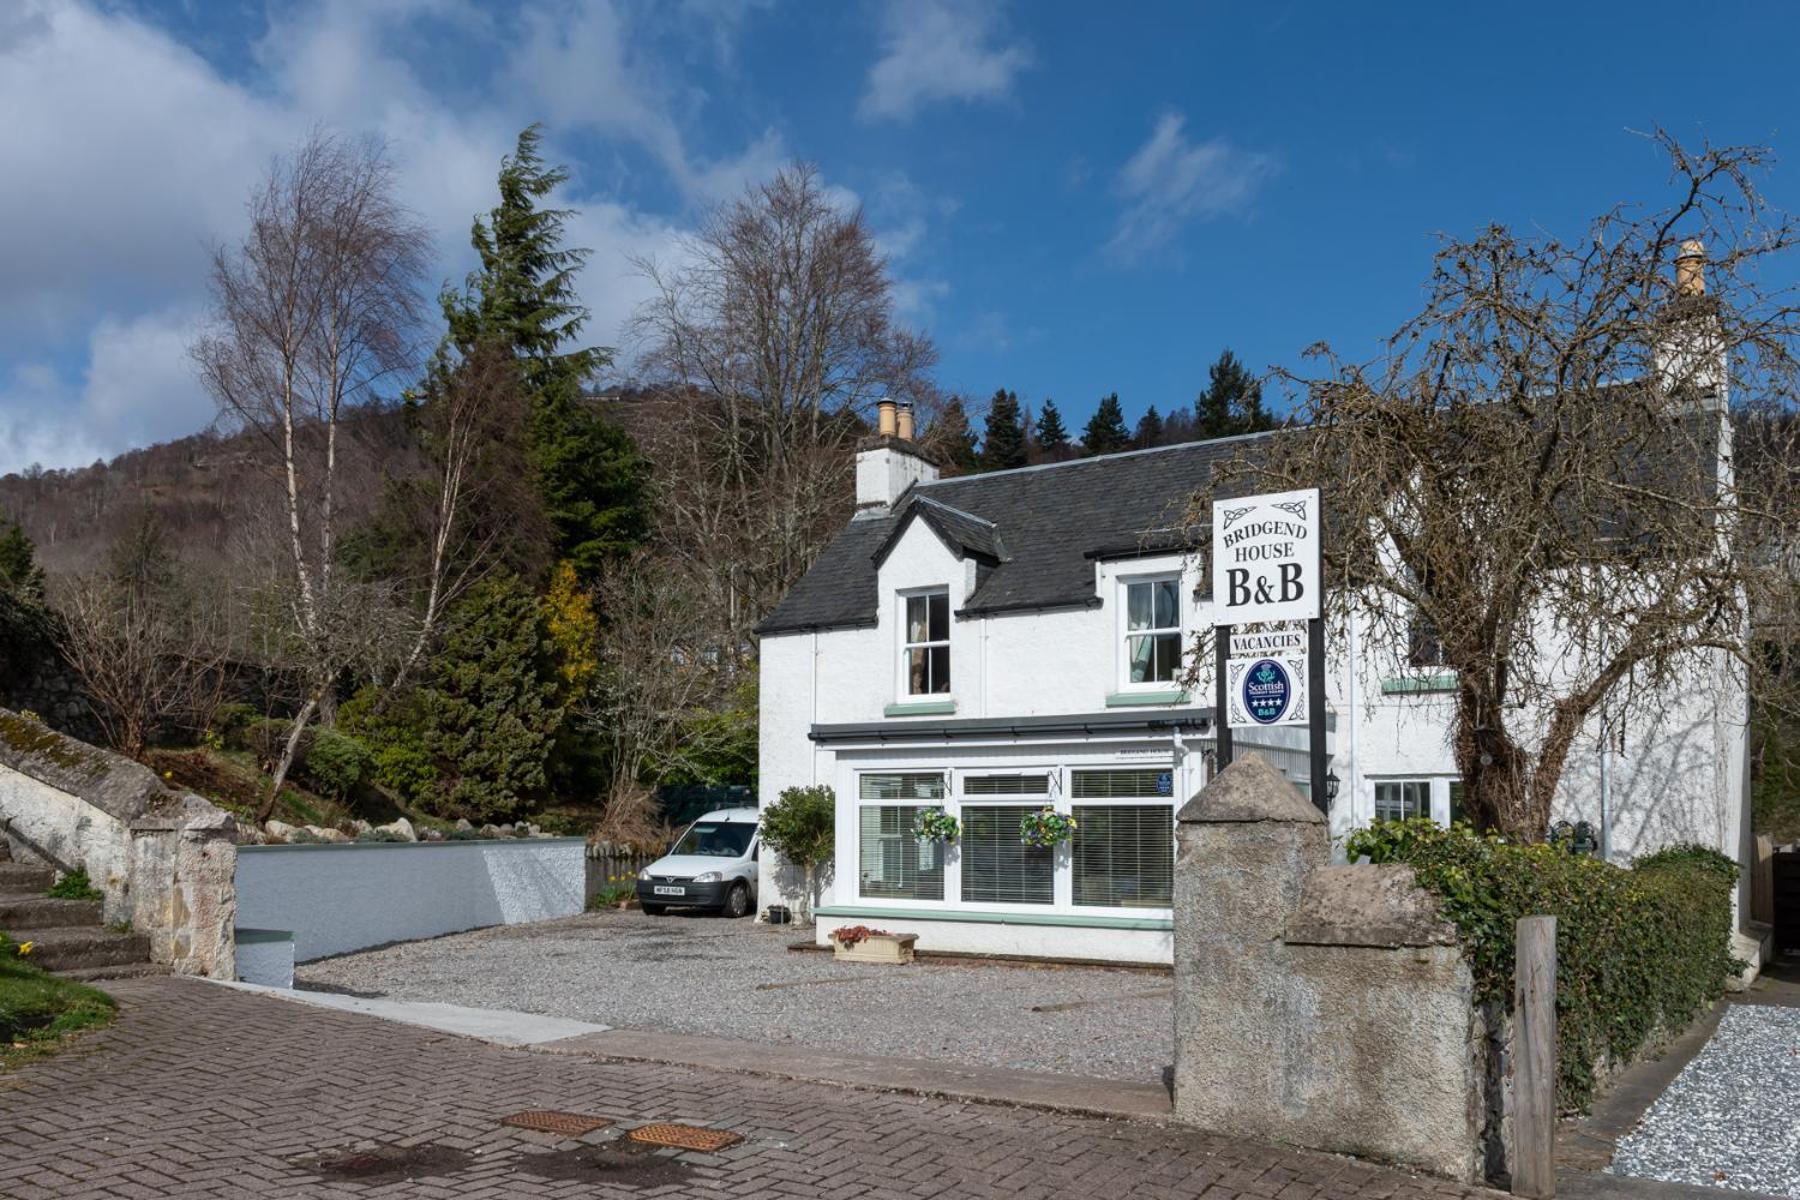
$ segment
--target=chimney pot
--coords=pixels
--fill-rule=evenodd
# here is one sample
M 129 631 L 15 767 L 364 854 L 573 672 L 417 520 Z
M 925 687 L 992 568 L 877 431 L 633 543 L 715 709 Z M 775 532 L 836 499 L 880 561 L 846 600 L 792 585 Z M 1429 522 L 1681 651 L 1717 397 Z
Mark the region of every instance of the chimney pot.
M 911 442 L 914 438 L 914 422 L 913 407 L 911 401 L 904 401 L 899 404 L 898 411 L 897 435 L 900 440 Z
M 884 437 L 894 436 L 896 432 L 896 403 L 891 397 L 883 396 L 878 403 L 878 435 Z
M 1682 242 L 1676 260 L 1676 292 L 1682 296 L 1697 297 L 1705 295 L 1705 246 L 1699 239 L 1689 238 Z

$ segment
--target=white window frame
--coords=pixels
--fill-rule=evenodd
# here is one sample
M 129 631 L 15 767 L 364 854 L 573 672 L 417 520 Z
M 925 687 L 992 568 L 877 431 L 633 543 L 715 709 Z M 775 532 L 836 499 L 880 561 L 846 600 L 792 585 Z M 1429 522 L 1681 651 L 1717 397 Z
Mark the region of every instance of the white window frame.
M 958 675 L 953 647 L 954 614 L 950 607 L 950 590 L 947 584 L 903 590 L 897 593 L 897 671 L 896 694 L 901 703 L 953 699 Z M 940 648 L 944 649 L 950 675 L 950 688 L 940 692 L 911 692 L 910 653 L 916 649 Z M 910 642 L 909 612 L 910 602 L 915 599 L 925 599 L 927 607 L 927 642 Z M 929 597 L 944 596 L 946 619 L 945 637 L 940 640 L 929 640 Z
M 864 896 L 861 864 L 862 812 L 865 808 L 910 807 L 918 811 L 939 806 L 951 812 L 954 795 L 952 772 L 948 766 L 927 764 L 902 764 L 859 767 L 852 773 L 854 803 L 849 831 L 851 854 L 845 861 L 855 863 L 854 875 L 856 902 L 862 905 L 881 905 L 899 908 L 916 906 L 945 907 L 951 898 L 953 848 L 946 856 L 943 874 L 944 899 L 938 900 L 906 897 Z M 862 794 L 862 778 L 869 775 L 938 775 L 943 781 L 944 796 L 940 799 L 916 798 L 864 798 Z
M 1117 613 L 1115 639 L 1117 661 L 1117 690 L 1121 692 L 1162 692 L 1181 688 L 1181 670 L 1187 655 L 1188 612 L 1183 593 L 1184 572 L 1179 569 L 1174 569 L 1117 576 Z M 1178 658 L 1175 675 L 1172 679 L 1135 682 L 1131 679 L 1131 645 L 1133 639 L 1171 633 L 1175 633 Z M 1142 630 L 1131 630 L 1130 625 L 1130 591 L 1133 586 L 1152 586 L 1159 583 L 1172 583 L 1175 593 L 1176 623 L 1173 627 L 1153 625 Z M 1153 591 L 1151 608 L 1152 622 L 1155 618 Z
M 1175 791 L 1180 782 L 1179 776 L 1167 764 L 1151 765 L 1140 762 L 1072 763 L 1065 771 L 1066 801 L 1060 810 L 1072 814 L 1073 807 L 1133 807 L 1166 806 L 1171 830 L 1171 852 L 1173 857 L 1173 837 L 1176 810 Z M 1167 769 L 1171 776 L 1171 794 L 1167 797 L 1139 797 L 1075 798 L 1073 794 L 1074 774 L 1081 771 L 1106 771 L 1111 770 L 1152 770 L 1160 773 Z M 1070 910 L 1078 913 L 1130 918 L 1139 916 L 1153 918 L 1172 915 L 1172 896 L 1170 906 L 1156 907 L 1131 907 L 1112 905 L 1078 905 L 1074 899 L 1074 878 L 1073 845 L 1072 840 L 1064 857 L 1068 859 L 1065 886 Z
M 1068 814 L 1065 769 L 1053 764 L 1031 765 L 996 764 L 970 768 L 958 768 L 953 772 L 952 793 L 957 817 L 966 826 L 965 809 L 981 807 L 1026 807 L 1038 809 L 1048 806 L 1061 813 Z M 1051 850 L 1051 900 L 1047 903 L 988 901 L 964 901 L 962 891 L 962 847 L 960 837 L 956 857 L 956 889 L 954 895 L 956 906 L 966 911 L 1008 913 L 1049 913 L 1066 912 L 1070 910 L 1071 884 L 1066 844 Z M 1004 793 L 965 798 L 968 778 L 995 775 L 1041 775 L 1048 779 L 1047 793 Z M 945 894 L 950 895 L 947 878 Z
M 1450 814 L 1450 785 L 1459 781 L 1456 776 L 1414 774 L 1370 777 L 1367 781 L 1367 824 L 1373 824 L 1378 818 L 1376 804 L 1377 790 L 1381 785 L 1398 784 L 1421 784 L 1426 788 L 1426 811 L 1423 815 L 1441 825 L 1448 825 Z

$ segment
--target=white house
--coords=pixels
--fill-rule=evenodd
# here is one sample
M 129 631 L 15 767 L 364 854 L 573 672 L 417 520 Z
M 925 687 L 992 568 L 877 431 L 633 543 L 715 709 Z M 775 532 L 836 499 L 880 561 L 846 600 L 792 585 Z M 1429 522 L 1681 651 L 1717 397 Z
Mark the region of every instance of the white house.
M 1243 438 L 1194 443 L 945 480 L 884 407 L 883 432 L 858 451 L 856 515 L 761 627 L 761 803 L 793 785 L 829 784 L 837 793 L 837 859 L 816 908 L 821 943 L 840 925 L 862 923 L 918 933 L 920 949 L 1142 962 L 1170 961 L 1173 811 L 1207 780 L 1215 741 L 1210 689 L 1183 690 L 1183 659 L 1211 624 L 1210 588 L 1175 533 L 1180 516 L 1215 464 L 1239 451 Z M 1556 816 L 1601 829 L 1606 854 L 1617 862 L 1677 841 L 1704 842 L 1744 862 L 1749 836 L 1745 681 L 1725 655 L 1697 655 L 1693 685 L 1604 728 L 1597 721 L 1567 769 Z M 1453 816 L 1460 789 L 1449 736 L 1455 700 L 1434 670 L 1386 671 L 1363 650 L 1355 624 L 1327 651 L 1331 829 L 1339 837 L 1379 816 Z M 1235 746 L 1262 748 L 1303 791 L 1311 791 L 1304 730 L 1235 732 Z M 1077 820 L 1074 834 L 1054 851 L 1023 844 L 1019 819 L 1047 804 Z M 913 836 L 917 811 L 934 806 L 960 818 L 961 838 L 948 845 Z M 762 904 L 793 899 L 794 879 L 766 871 Z

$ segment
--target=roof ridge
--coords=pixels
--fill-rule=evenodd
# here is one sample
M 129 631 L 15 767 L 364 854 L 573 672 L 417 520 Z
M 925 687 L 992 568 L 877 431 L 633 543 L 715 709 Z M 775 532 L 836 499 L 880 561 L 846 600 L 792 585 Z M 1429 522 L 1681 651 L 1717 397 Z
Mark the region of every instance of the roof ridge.
M 1290 431 L 1290 426 L 1275 429 L 1149 448 L 1072 459 L 1060 462 L 1048 463 L 914 482 L 908 490 L 918 490 L 976 479 L 988 479 L 1115 461 L 1127 458 L 1202 448 L 1263 438 Z
M 928 504 L 948 511 L 998 530 L 997 523 L 987 518 L 925 495 L 918 495 L 913 497 L 912 504 Z

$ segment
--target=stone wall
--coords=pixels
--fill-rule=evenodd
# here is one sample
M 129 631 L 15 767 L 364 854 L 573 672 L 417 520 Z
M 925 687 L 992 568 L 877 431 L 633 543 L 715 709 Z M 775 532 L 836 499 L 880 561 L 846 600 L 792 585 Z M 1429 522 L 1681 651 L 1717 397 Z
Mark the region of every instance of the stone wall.
M 234 818 L 199 797 L 170 789 L 145 766 L 56 732 L 37 720 L 0 708 L 0 823 L 16 858 L 40 860 L 63 871 L 82 869 L 104 896 L 104 920 L 127 923 L 149 937 L 153 961 L 169 964 L 179 973 L 233 979 L 234 876 L 238 834 Z
M 1179 1121 L 1246 1137 L 1399 1162 L 1466 1182 L 1483 1175 L 1487 1028 L 1473 1002 L 1473 981 L 1452 928 L 1406 867 L 1333 866 L 1324 817 L 1261 756 L 1250 752 L 1222 772 L 1178 813 L 1174 930 L 1176 1056 L 1173 1103 Z

